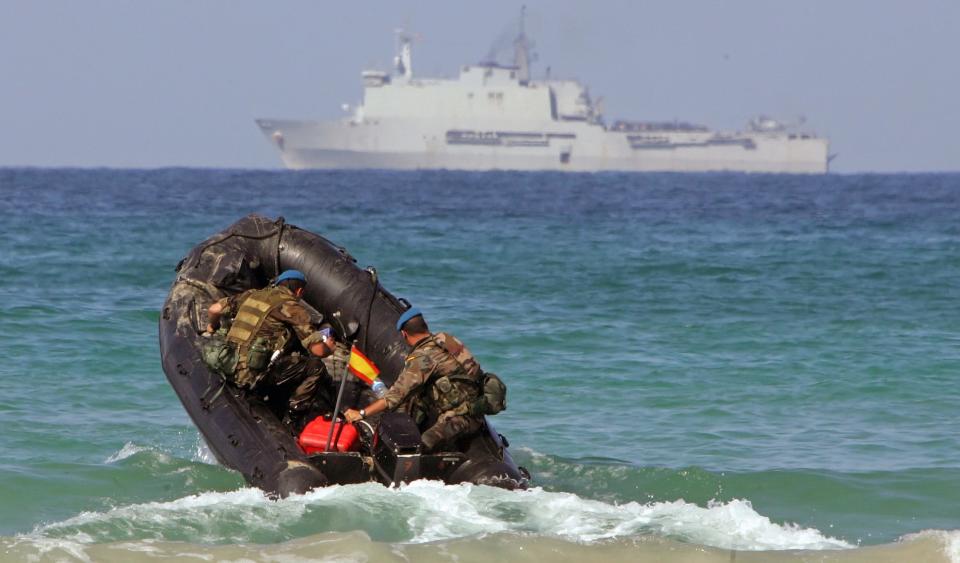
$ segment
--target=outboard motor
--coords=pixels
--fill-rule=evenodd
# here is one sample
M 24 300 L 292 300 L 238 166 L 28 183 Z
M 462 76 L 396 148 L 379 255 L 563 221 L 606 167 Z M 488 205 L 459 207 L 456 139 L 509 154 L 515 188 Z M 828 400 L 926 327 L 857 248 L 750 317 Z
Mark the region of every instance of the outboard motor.
M 373 448 L 375 466 L 380 480 L 386 484 L 396 486 L 402 483 L 408 483 L 421 477 L 421 435 L 411 417 L 403 413 L 395 412 L 387 412 L 381 416 L 376 432 Z

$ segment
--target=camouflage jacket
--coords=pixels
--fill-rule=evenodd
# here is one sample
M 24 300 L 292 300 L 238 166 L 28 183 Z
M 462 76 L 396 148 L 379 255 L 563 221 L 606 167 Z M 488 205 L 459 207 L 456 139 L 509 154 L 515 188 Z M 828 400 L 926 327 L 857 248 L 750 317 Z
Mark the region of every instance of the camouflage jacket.
M 289 349 L 288 343 L 295 337 L 306 351 L 311 345 L 322 341 L 322 334 L 314 328 L 310 314 L 300 301 L 288 289 L 282 287 L 249 290 L 217 301 L 222 307 L 221 315 L 225 318 L 232 319 L 246 299 L 256 292 L 273 291 L 288 292 L 290 299 L 272 310 L 264 320 L 256 334 L 256 338 L 263 338 L 272 349 Z M 248 381 L 250 374 L 246 373 L 246 358 L 245 350 L 241 350 L 237 377 L 238 381 Z
M 388 410 L 401 409 L 416 417 L 416 411 L 421 409 L 428 418 L 436 418 L 446 412 L 455 411 L 459 414 L 466 414 L 468 405 L 479 397 L 482 372 L 474 357 L 463 343 L 450 334 L 438 333 L 425 338 L 416 344 L 406 358 L 404 368 L 384 397 Z
M 311 345 L 322 341 L 322 335 L 314 328 L 310 314 L 300 301 L 290 293 L 292 299 L 273 310 L 264 322 L 259 331 L 257 336 L 263 336 L 272 341 L 292 336 L 288 330 L 292 330 L 304 348 L 308 350 Z M 264 291 L 260 289 L 255 289 L 224 298 L 218 301 L 222 308 L 221 315 L 228 318 L 233 318 L 243 301 L 255 291 Z M 280 290 L 290 292 L 285 288 L 279 288 Z

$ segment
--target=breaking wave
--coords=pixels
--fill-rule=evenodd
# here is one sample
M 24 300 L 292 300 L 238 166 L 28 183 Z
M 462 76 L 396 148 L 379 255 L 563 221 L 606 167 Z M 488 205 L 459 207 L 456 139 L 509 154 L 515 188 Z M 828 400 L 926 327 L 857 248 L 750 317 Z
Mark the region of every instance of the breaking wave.
M 259 490 L 247 488 L 227 493 L 203 493 L 170 501 L 129 505 L 102 512 L 87 512 L 63 521 L 39 526 L 30 533 L 0 540 L 1 560 L 154 560 L 158 558 L 355 561 L 465 561 L 516 560 L 605 561 L 620 558 L 639 561 L 804 561 L 939 561 L 960 563 L 960 531 L 930 531 L 906 536 L 895 543 L 858 548 L 813 529 L 773 523 L 742 500 L 702 506 L 682 501 L 619 505 L 587 500 L 568 493 L 553 493 L 537 489 L 524 492 L 509 492 L 487 487 L 420 481 L 393 490 L 374 484 L 331 487 L 280 501 L 269 500 Z
M 504 533 L 542 536 L 581 543 L 650 535 L 724 549 L 753 550 L 812 549 L 842 549 L 854 546 L 810 528 L 776 523 L 755 511 L 747 499 L 702 506 L 684 501 L 616 504 L 582 498 L 572 493 L 548 492 L 538 487 L 521 493 L 474 485 L 447 485 L 432 481 L 419 481 L 393 489 L 374 484 L 329 487 L 279 501 L 270 500 L 258 489 L 246 488 L 231 492 L 206 492 L 169 501 L 133 504 L 99 512 L 85 512 L 65 520 L 39 526 L 24 537 L 67 540 L 81 544 L 127 541 L 181 541 L 206 544 L 282 542 L 312 534 L 361 530 L 374 541 L 417 544 Z

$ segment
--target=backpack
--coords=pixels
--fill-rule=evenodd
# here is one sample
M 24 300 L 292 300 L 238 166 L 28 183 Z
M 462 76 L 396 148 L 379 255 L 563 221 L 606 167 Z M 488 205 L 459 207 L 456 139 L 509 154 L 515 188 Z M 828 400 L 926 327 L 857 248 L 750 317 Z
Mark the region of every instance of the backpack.
M 484 372 L 481 381 L 481 395 L 475 403 L 474 409 L 476 414 L 489 415 L 494 415 L 506 409 L 506 386 L 500 378 L 495 374 L 491 372 Z
M 465 378 L 470 380 L 479 385 L 479 397 L 471 402 L 461 404 L 461 412 L 469 412 L 475 416 L 496 414 L 506 409 L 506 386 L 496 374 L 482 371 L 472 354 L 463 343 L 446 333 L 437 333 L 434 337 L 436 343 L 450 355 L 461 368 Z
M 239 355 L 238 346 L 226 338 L 226 331 L 222 329 L 206 338 L 201 348 L 201 355 L 204 362 L 212 371 L 224 377 L 229 379 L 234 375 L 238 363 Z

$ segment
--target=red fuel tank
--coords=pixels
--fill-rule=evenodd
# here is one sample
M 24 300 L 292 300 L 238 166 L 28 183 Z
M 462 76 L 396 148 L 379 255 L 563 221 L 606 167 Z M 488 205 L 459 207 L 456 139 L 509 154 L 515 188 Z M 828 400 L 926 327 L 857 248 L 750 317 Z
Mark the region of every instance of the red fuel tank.
M 310 454 L 324 452 L 332 422 L 321 417 L 317 417 L 305 427 L 298 439 L 298 443 L 305 453 Z M 334 430 L 331 449 L 341 452 L 352 451 L 356 450 L 358 446 L 358 434 L 356 428 L 350 423 L 338 421 Z

